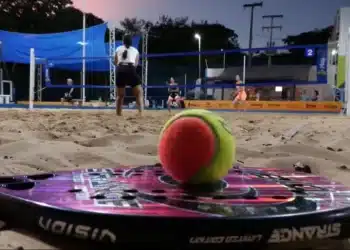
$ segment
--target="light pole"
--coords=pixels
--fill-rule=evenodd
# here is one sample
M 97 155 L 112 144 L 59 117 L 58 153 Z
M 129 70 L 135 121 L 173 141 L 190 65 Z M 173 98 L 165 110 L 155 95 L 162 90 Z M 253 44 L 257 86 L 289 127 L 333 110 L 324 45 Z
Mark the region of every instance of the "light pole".
M 253 37 L 253 33 L 254 15 L 254 11 L 256 7 L 263 7 L 263 2 L 261 1 L 262 2 L 257 2 L 250 4 L 244 4 L 243 7 L 244 9 L 249 8 L 251 9 L 250 22 L 249 40 L 249 52 L 248 63 L 248 67 L 251 68 L 252 66 L 252 54 L 253 56 L 251 49 L 252 49 Z
M 198 53 L 199 51 L 198 58 L 198 78 L 201 78 L 201 34 L 200 36 L 197 32 L 194 36 L 197 41 L 198 39 Z
M 223 67 L 225 70 L 226 66 L 226 52 L 224 52 L 224 49 L 221 49 L 221 52 L 223 52 Z

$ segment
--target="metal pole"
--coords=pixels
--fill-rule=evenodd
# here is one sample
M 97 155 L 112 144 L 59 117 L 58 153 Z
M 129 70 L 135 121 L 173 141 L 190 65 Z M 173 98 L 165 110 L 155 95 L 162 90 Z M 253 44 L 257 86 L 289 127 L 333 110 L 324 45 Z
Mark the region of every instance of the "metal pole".
M 253 53 L 251 52 L 253 40 L 253 31 L 254 15 L 254 7 L 252 7 L 251 10 L 250 28 L 249 37 L 249 47 L 250 51 L 249 52 L 249 56 L 248 60 L 249 67 L 252 67 L 252 59 Z
M 148 55 L 148 50 L 149 34 L 150 30 L 151 29 L 147 28 L 143 31 L 142 36 L 142 59 L 141 61 L 142 65 L 141 64 L 142 70 L 142 83 L 143 87 L 144 103 L 148 98 Z
M 37 97 L 37 101 L 42 101 L 42 91 L 39 91 L 42 89 L 42 85 L 43 79 L 42 80 L 43 69 L 43 65 L 44 64 L 40 63 L 37 68 L 37 80 L 36 78 L 37 86 L 36 91 Z
M 36 65 L 35 58 L 35 53 L 34 48 L 31 48 L 30 51 L 30 66 L 29 83 L 29 110 L 32 110 L 34 106 L 34 97 L 35 79 L 35 69 Z
M 184 93 L 184 97 L 188 96 L 187 95 L 187 74 L 185 74 L 184 77 L 184 86 L 185 84 Z
M 270 48 L 273 47 L 273 29 L 272 27 L 270 31 L 269 46 Z M 268 58 L 268 67 L 271 67 L 272 63 L 272 57 L 271 55 L 272 51 L 270 51 Z M 270 26 L 273 27 L 274 22 L 274 18 L 271 18 L 270 22 Z
M 251 67 L 252 65 L 252 52 L 251 52 L 253 40 L 253 33 L 254 17 L 254 13 L 255 7 L 261 7 L 263 6 L 263 2 L 257 2 L 259 3 L 245 4 L 244 3 L 243 8 L 251 8 L 250 26 L 249 39 L 249 46 L 250 52 L 249 50 L 248 66 Z
M 270 32 L 269 43 L 268 41 L 267 47 L 271 47 L 270 48 L 274 46 L 273 37 L 273 31 L 274 29 L 278 29 L 282 30 L 282 26 L 274 26 L 274 19 L 278 18 L 282 18 L 285 16 L 281 15 L 265 15 L 262 17 L 263 19 L 270 18 L 270 26 L 264 26 L 263 25 L 262 30 L 269 30 Z M 268 67 L 271 67 L 272 63 L 272 50 L 268 51 Z
M 198 47 L 199 45 L 198 51 L 199 49 L 199 54 L 198 58 L 199 62 L 197 63 L 199 63 L 198 68 L 199 66 L 198 70 L 198 74 L 199 74 L 198 78 L 201 78 L 201 37 L 199 37 L 198 42 Z
M 246 57 L 244 54 L 243 59 L 243 75 L 242 73 L 243 76 L 242 81 L 244 85 L 246 81 Z
M 226 66 L 226 53 L 224 53 L 223 56 L 223 67 L 225 70 Z
M 144 66 L 145 66 L 144 84 L 145 88 L 144 99 L 145 102 L 148 98 L 148 50 L 149 34 L 149 30 L 147 30 L 145 34 L 145 51 L 143 52 L 145 56 L 145 62 Z
M 346 107 L 346 115 L 349 116 L 350 114 L 350 99 L 349 101 L 350 93 L 350 55 L 350 28 L 349 26 L 348 33 L 348 37 L 346 45 L 346 76 L 345 84 L 344 89 L 345 87 Z
M 85 92 L 86 78 L 86 15 L 84 10 L 83 15 L 83 21 L 82 40 L 82 47 L 83 45 L 82 52 L 82 58 L 83 56 L 82 65 L 82 86 L 83 84 L 82 93 L 82 102 L 83 106 L 85 104 L 86 96 Z M 86 6 L 86 0 L 84 0 L 84 9 Z

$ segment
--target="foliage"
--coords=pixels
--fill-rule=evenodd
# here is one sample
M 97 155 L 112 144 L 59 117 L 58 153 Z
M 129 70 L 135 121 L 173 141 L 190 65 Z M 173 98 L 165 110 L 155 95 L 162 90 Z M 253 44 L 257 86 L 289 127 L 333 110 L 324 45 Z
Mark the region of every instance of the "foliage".
M 188 17 L 180 17 L 174 18 L 162 14 L 156 22 L 152 22 L 135 18 L 125 18 L 121 23 L 121 30 L 118 30 L 118 34 L 122 35 L 124 33 L 143 35 L 147 31 L 149 36 L 148 54 L 159 53 L 172 53 L 181 52 L 198 51 L 198 41 L 193 37 L 197 33 L 201 35 L 201 51 L 228 49 L 239 48 L 238 39 L 238 35 L 232 30 L 220 24 L 204 21 L 198 22 L 190 21 Z M 163 75 L 174 75 L 174 73 L 181 76 L 190 72 L 196 77 L 198 69 L 198 56 L 184 56 L 182 57 L 173 57 L 167 58 L 151 59 L 149 67 L 150 71 L 156 71 Z M 222 66 L 222 55 L 216 55 L 201 61 L 203 65 L 203 69 L 205 60 L 212 66 Z M 237 60 L 239 53 L 231 54 L 226 57 L 227 65 Z M 155 79 L 151 81 L 160 81 Z M 140 45 L 140 50 L 142 49 Z
M 331 26 L 321 29 L 317 29 L 296 35 L 291 35 L 286 37 L 283 41 L 286 45 L 290 46 L 297 45 L 308 45 L 327 44 L 333 30 L 333 26 Z M 308 64 L 315 63 L 316 57 L 310 58 L 305 57 L 304 53 L 305 53 L 303 49 L 290 49 L 290 55 L 286 56 L 287 55 L 282 55 L 282 59 L 284 58 L 288 58 L 290 62 L 300 64 Z
M 198 51 L 198 42 L 194 37 L 195 32 L 201 35 L 201 51 L 239 48 L 238 37 L 235 31 L 224 26 L 218 23 L 211 23 L 207 21 L 194 22 L 187 17 L 179 17 L 175 18 L 165 15 L 161 15 L 157 21 L 152 22 L 134 17 L 126 18 L 120 22 L 121 28 L 117 29 L 117 39 L 121 39 L 121 36 L 126 33 L 142 35 L 145 31 L 149 31 L 149 49 L 148 53 L 168 53 L 190 51 Z M 61 32 L 74 30 L 82 28 L 82 19 L 83 13 L 79 10 L 73 7 L 72 0 L 0 0 L 0 29 L 9 31 L 35 34 Z M 189 56 L 187 57 L 166 58 L 150 60 L 149 71 L 161 75 L 175 76 L 173 72 L 180 72 L 179 75 L 185 73 L 189 76 L 197 77 L 198 64 L 198 56 Z M 327 43 L 332 27 L 328 27 L 324 29 L 305 32 L 298 35 L 287 36 L 283 41 L 286 45 L 297 45 L 318 44 Z M 280 62 L 308 63 L 302 50 L 291 50 L 289 54 L 285 54 L 279 55 L 273 63 Z M 226 65 L 241 65 L 242 54 L 237 53 L 226 55 Z M 223 55 L 219 55 L 208 58 L 203 57 L 202 64 L 207 60 L 209 65 L 212 67 L 222 66 Z M 16 67 L 16 74 L 14 74 L 15 67 L 12 65 L 13 76 L 21 77 L 21 79 L 16 79 L 8 77 L 16 82 L 25 82 L 27 78 L 28 67 L 23 65 L 23 74 L 17 73 L 20 66 Z M 87 27 L 103 23 L 102 19 L 90 13 L 87 13 Z M 160 82 L 149 75 L 149 82 Z M 27 93 L 23 92 L 23 96 L 27 98 Z M 266 54 L 260 57 L 265 60 Z M 162 75 L 162 68 L 164 71 Z
M 286 37 L 283 41 L 286 45 L 301 45 L 322 44 L 326 44 L 328 41 L 332 32 L 334 26 L 330 26 L 322 29 L 317 29 L 299 34 L 297 35 L 291 35 Z

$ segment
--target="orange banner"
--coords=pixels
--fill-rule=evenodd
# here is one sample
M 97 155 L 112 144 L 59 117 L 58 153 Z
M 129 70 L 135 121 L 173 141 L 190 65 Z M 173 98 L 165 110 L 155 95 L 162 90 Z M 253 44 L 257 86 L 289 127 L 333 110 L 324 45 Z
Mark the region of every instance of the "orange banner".
M 317 112 L 331 112 L 338 113 L 341 111 L 342 105 L 340 102 L 312 102 L 290 101 L 248 101 L 244 103 L 234 105 L 231 101 L 193 100 L 185 100 L 185 108 L 200 108 L 204 109 L 225 110 L 239 110 L 243 109 L 261 111 L 261 110 L 272 111 L 294 111 Z

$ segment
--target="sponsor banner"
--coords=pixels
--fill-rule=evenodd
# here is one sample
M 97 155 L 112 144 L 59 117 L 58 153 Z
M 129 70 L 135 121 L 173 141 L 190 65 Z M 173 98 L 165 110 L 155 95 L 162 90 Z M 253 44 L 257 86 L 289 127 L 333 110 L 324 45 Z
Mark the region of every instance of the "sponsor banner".
M 285 101 L 281 102 L 273 101 L 248 101 L 244 103 L 233 105 L 232 101 L 217 101 L 195 100 L 185 100 L 185 108 L 199 108 L 203 109 L 224 110 L 242 110 L 240 109 L 249 110 L 254 110 L 259 111 L 264 110 L 269 111 L 294 111 L 317 112 L 331 112 L 338 113 L 341 111 L 342 105 L 340 102 L 312 102 L 290 101 Z
M 317 70 L 317 81 L 320 82 L 327 82 L 327 60 L 328 60 L 327 56 L 328 52 L 327 49 L 318 49 L 317 54 L 317 66 L 316 64 Z

